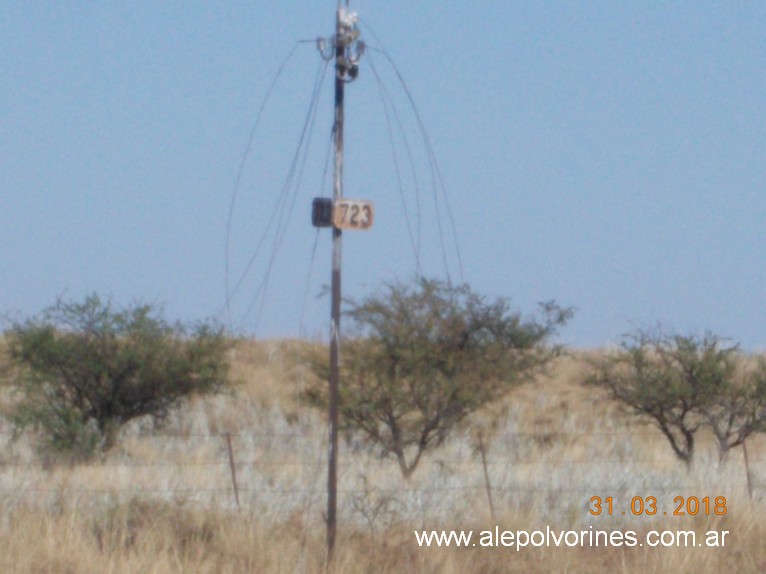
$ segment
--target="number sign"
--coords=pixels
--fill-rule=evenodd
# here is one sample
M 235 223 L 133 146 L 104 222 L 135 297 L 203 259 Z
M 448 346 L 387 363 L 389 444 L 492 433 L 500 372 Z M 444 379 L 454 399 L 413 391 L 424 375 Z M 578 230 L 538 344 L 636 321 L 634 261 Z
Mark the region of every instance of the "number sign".
M 333 211 L 333 224 L 336 228 L 343 229 L 351 229 L 364 230 L 368 229 L 372 226 L 374 217 L 374 209 L 371 201 L 363 200 L 340 199 L 334 202 Z

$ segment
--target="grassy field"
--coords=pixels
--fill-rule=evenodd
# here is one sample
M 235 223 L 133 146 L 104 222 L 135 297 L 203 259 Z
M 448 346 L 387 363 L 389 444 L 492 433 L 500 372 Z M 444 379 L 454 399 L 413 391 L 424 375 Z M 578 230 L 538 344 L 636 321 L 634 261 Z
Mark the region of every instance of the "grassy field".
M 402 479 L 394 460 L 383 460 L 352 441 L 342 443 L 339 480 L 339 536 L 334 571 L 339 573 L 578 572 L 766 572 L 764 492 L 760 478 L 766 468 L 761 438 L 748 442 L 754 491 L 750 500 L 741 449 L 720 466 L 710 437 L 701 436 L 695 464 L 689 472 L 675 458 L 659 431 L 638 423 L 579 383 L 587 352 L 561 358 L 550 375 L 514 392 L 506 404 L 494 407 L 495 425 L 489 425 L 489 412 L 478 418 L 488 428 L 487 471 L 494 509 L 490 508 L 484 469 L 470 429 L 461 429 L 440 449 L 431 453 L 408 482 Z M 45 573 L 116 572 L 232 572 L 317 573 L 325 571 L 324 534 L 326 430 L 322 415 L 301 407 L 296 398 L 304 377 L 291 358 L 298 342 L 243 342 L 234 352 L 233 374 L 239 383 L 230 395 L 189 402 L 158 430 L 147 420 L 126 427 L 118 446 L 102 460 L 85 465 L 67 466 L 39 460 L 29 435 L 11 443 L 9 425 L 0 417 L 0 466 L 0 572 Z M 723 547 L 575 547 L 547 548 L 419 547 L 414 530 L 475 530 L 475 536 L 496 526 L 501 530 L 634 531 L 641 542 L 648 531 L 695 531 L 700 542 L 707 531 L 730 531 Z M 675 496 L 710 498 L 710 515 L 673 516 Z M 656 497 L 658 509 L 656 516 L 633 516 L 629 508 L 633 497 Z M 590 514 L 592 496 L 613 497 L 613 516 Z M 226 435 L 231 439 L 239 505 L 233 487 Z M 726 515 L 715 516 L 712 501 L 726 496 Z

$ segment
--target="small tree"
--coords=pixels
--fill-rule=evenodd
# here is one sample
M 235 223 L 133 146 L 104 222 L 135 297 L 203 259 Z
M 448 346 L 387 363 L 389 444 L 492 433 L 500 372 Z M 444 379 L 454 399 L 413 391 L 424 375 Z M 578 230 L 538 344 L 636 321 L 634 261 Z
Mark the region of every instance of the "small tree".
M 92 294 L 82 303 L 59 301 L 40 316 L 14 325 L 7 334 L 10 358 L 15 368 L 9 382 L 18 395 L 11 417 L 18 431 L 30 425 L 42 431 L 45 448 L 86 457 L 101 449 L 106 450 L 113 446 L 119 428 L 132 419 L 147 415 L 160 419 L 181 399 L 193 393 L 215 393 L 226 383 L 228 366 L 226 355 L 228 344 L 221 330 L 204 323 L 193 328 L 168 324 L 151 305 L 134 305 L 122 310 L 114 309 L 111 304 Z
M 667 439 L 676 456 L 689 467 L 693 460 L 696 433 L 702 426 L 710 427 L 718 439 L 721 459 L 728 449 L 741 444 L 751 434 L 761 427 L 763 419 L 766 384 L 755 384 L 755 378 L 741 383 L 738 378 L 738 366 L 742 358 L 736 345 L 725 345 L 719 337 L 709 334 L 701 338 L 689 336 L 663 336 L 640 331 L 636 334 L 626 337 L 619 352 L 597 362 L 586 379 L 587 383 L 607 389 L 612 397 L 625 405 L 636 414 L 652 421 Z
M 719 453 L 719 462 L 725 462 L 729 452 L 733 448 L 744 445 L 745 441 L 753 434 L 764 430 L 766 422 L 766 363 L 760 359 L 753 370 L 738 370 L 737 376 L 715 394 L 701 410 L 706 426 L 710 428 L 716 439 Z
M 473 292 L 467 285 L 455 286 L 444 282 L 420 278 L 412 288 L 399 283 L 386 284 L 382 291 L 359 302 L 349 301 L 347 315 L 358 336 L 344 340 L 341 371 L 341 424 L 347 431 L 358 431 L 385 456 L 394 456 L 404 477 L 411 477 L 424 453 L 430 448 L 441 444 L 452 429 L 469 414 L 504 395 L 516 385 L 529 379 L 557 353 L 558 349 L 546 343 L 573 313 L 552 303 L 543 305 L 544 317 L 541 323 L 533 319 L 523 320 L 520 314 L 511 312 L 508 300 L 501 298 L 491 302 Z M 326 406 L 328 366 L 324 354 L 311 362 L 321 381 L 307 393 L 313 404 Z

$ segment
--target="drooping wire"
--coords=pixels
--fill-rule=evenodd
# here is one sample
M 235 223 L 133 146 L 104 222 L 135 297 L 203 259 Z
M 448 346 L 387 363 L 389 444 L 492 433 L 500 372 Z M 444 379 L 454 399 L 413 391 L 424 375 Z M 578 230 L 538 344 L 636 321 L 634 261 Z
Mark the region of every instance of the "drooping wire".
M 250 132 L 247 144 L 239 165 L 232 194 L 230 200 L 226 229 L 225 252 L 225 280 L 226 298 L 224 307 L 229 328 L 232 329 L 231 306 L 231 301 L 235 294 L 230 288 L 230 263 L 231 235 L 234 211 L 246 163 L 252 149 L 255 140 L 255 136 L 265 109 L 277 84 L 285 69 L 300 44 L 296 43 L 281 64 L 276 73 L 257 112 L 254 124 Z
M 256 325 L 260 322 L 270 279 L 277 255 L 282 245 L 302 181 L 315 121 L 318 98 L 327 65 L 326 60 L 318 73 L 302 132 L 276 206 L 271 215 L 253 253 L 233 288 L 231 286 L 230 254 L 233 216 L 247 158 L 251 152 L 261 117 L 281 75 L 296 49 L 297 43 L 280 67 L 259 109 L 257 117 L 240 164 L 230 204 L 226 236 L 226 301 L 225 308 L 230 328 L 232 324 L 231 304 L 251 270 L 273 228 L 274 232 L 274 241 L 265 273 L 253 296 L 241 321 L 245 321 L 259 301 Z M 412 151 L 397 108 L 370 56 L 371 64 L 384 109 L 400 196 L 405 209 L 405 218 L 418 269 L 420 274 L 421 214 L 419 185 Z M 441 170 L 438 164 L 427 130 L 407 84 L 390 55 L 381 49 L 371 48 L 374 52 L 382 54 L 392 67 L 412 109 L 428 157 L 443 262 L 447 278 L 451 280 L 442 223 L 441 209 L 446 209 L 457 256 L 461 280 L 463 275 L 462 261 L 455 223 Z M 417 206 L 417 234 L 413 233 L 412 225 L 407 209 L 391 117 L 392 113 L 403 138 L 415 186 L 415 199 Z M 314 241 L 301 311 L 301 331 L 303 328 L 307 296 L 318 243 L 318 233 Z M 440 207 L 439 194 L 444 198 L 444 205 Z
M 430 169 L 434 193 L 434 200 L 436 211 L 437 224 L 442 252 L 442 257 L 448 281 L 451 280 L 447 259 L 438 200 L 438 196 L 440 192 L 444 200 L 444 208 L 447 213 L 456 254 L 461 282 L 464 282 L 462 259 L 456 226 L 441 168 L 439 166 L 427 129 L 407 83 L 393 60 L 386 50 L 367 45 L 368 49 L 381 55 L 388 61 L 402 88 L 412 109 L 422 139 L 425 147 Z M 382 46 L 382 42 L 369 24 L 360 18 L 360 20 L 378 44 Z
M 390 56 L 384 51 L 374 48 L 370 49 L 382 54 L 391 65 L 406 95 L 411 106 L 429 158 L 429 162 L 432 172 L 432 178 L 435 174 L 435 190 L 440 191 L 443 197 L 455 247 L 460 277 L 462 283 L 464 280 L 462 260 L 455 221 L 447 193 L 443 175 L 435 154 L 429 135 L 413 97 L 406 82 Z M 441 219 L 438 214 L 438 201 L 435 193 L 434 199 L 437 211 L 437 220 L 441 239 L 442 233 Z M 445 261 L 445 270 L 449 277 L 449 270 L 446 261 L 446 253 L 442 253 Z
M 298 332 L 299 336 L 303 336 L 305 321 L 305 317 L 311 278 L 315 262 L 321 228 L 317 228 L 314 239 L 306 279 L 302 301 L 299 328 Z M 326 188 L 333 142 L 332 131 L 331 136 L 328 140 L 325 163 L 323 173 L 320 190 L 325 190 Z
M 309 108 L 298 145 L 287 177 L 274 208 L 251 256 L 233 288 L 229 289 L 227 295 L 227 306 L 229 310 L 232 301 L 248 276 L 276 222 L 274 247 L 269 262 L 269 269 L 260 284 L 245 314 L 240 321 L 240 326 L 244 323 L 258 299 L 268 284 L 270 272 L 280 244 L 284 236 L 283 224 L 291 186 L 302 147 L 310 124 L 316 110 L 321 83 L 327 63 L 320 62 L 311 96 Z M 288 219 L 294 205 L 295 197 L 288 211 Z M 229 319 L 230 329 L 234 330 L 230 319 Z
M 398 189 L 404 212 L 405 222 L 416 262 L 417 275 L 421 275 L 420 254 L 421 226 L 421 214 L 419 185 L 414 160 L 407 136 L 397 109 L 377 70 L 372 57 L 368 54 L 368 60 L 376 82 L 382 103 L 390 142 Z M 390 107 L 397 123 L 403 139 L 412 174 L 415 192 L 417 228 L 417 236 L 414 235 L 405 197 L 401 173 L 400 172 L 399 163 L 389 111 Z
M 254 325 L 255 330 L 260 322 L 266 298 L 266 294 L 276 258 L 284 240 L 290 218 L 293 213 L 305 168 L 312 137 L 321 90 L 328 66 L 328 61 L 321 61 L 316 75 L 309 108 L 291 164 L 280 195 L 279 217 L 275 231 L 275 239 L 265 273 L 252 298 L 242 318 L 243 323 L 252 311 L 256 304 L 260 301 Z M 247 273 L 255 260 L 257 252 L 248 263 Z M 292 189 L 292 198 L 289 197 Z

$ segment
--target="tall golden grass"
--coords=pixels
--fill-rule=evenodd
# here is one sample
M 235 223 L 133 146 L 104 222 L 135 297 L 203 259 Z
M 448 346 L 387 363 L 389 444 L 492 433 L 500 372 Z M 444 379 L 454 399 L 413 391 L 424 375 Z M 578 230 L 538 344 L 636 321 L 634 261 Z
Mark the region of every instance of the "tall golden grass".
M 675 458 L 659 432 L 636 421 L 580 383 L 588 352 L 561 358 L 548 376 L 515 391 L 505 403 L 477 415 L 487 440 L 487 475 L 492 486 L 495 518 L 491 517 L 482 465 L 470 427 L 460 428 L 442 448 L 431 453 L 409 482 L 402 479 L 394 461 L 383 460 L 353 440 L 343 444 L 340 465 L 339 537 L 333 572 L 345 573 L 642 572 L 766 572 L 764 537 L 763 439 L 752 440 L 750 449 L 755 492 L 751 501 L 739 451 L 719 466 L 713 442 L 701 435 L 696 463 L 689 472 Z M 189 402 L 157 430 L 149 421 L 138 421 L 125 428 L 118 446 L 102 460 L 78 466 L 45 465 L 36 457 L 32 434 L 0 449 L 0 572 L 38 573 L 227 572 L 319 573 L 325 571 L 324 527 L 326 430 L 322 414 L 306 410 L 297 399 L 306 375 L 293 359 L 302 341 L 241 341 L 233 352 L 234 389 L 227 395 Z M 527 548 L 517 553 L 513 548 L 418 547 L 414 530 L 489 530 L 497 525 L 503 530 L 572 529 L 634 530 L 640 535 L 651 530 L 730 530 L 724 548 Z M 727 496 L 726 516 L 672 516 L 674 496 Z M 633 497 L 657 496 L 660 511 L 656 517 L 621 515 Z M 589 498 L 613 496 L 617 510 L 612 517 L 590 515 Z M 235 504 L 225 437 L 230 432 L 236 464 L 241 508 Z M 8 440 L 10 428 L 0 417 L 0 436 Z

